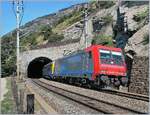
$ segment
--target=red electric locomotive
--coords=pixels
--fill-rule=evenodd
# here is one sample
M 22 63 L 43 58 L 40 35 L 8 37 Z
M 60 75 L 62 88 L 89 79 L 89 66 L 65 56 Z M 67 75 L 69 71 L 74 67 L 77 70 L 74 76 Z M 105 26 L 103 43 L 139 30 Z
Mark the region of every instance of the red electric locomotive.
M 46 77 L 53 79 L 65 79 L 65 81 L 73 82 L 77 82 L 83 84 L 92 84 L 96 85 L 100 87 L 110 86 L 114 86 L 118 87 L 121 85 L 125 86 L 128 82 L 127 73 L 126 75 L 127 70 L 125 62 L 123 53 L 121 49 L 120 48 L 116 48 L 98 45 L 92 45 L 84 50 L 56 60 L 44 66 L 43 71 L 43 76 Z
M 112 85 L 114 86 L 118 86 L 123 85 L 123 86 L 127 85 L 128 81 L 127 74 L 127 70 L 123 53 L 121 49 L 119 48 L 108 47 L 99 45 L 95 45 L 90 47 L 84 50 L 87 52 L 91 52 L 93 57 L 92 56 L 93 62 L 93 71 L 94 69 L 92 76 L 92 80 L 94 80 L 95 81 L 97 85 L 106 84 L 108 86 Z

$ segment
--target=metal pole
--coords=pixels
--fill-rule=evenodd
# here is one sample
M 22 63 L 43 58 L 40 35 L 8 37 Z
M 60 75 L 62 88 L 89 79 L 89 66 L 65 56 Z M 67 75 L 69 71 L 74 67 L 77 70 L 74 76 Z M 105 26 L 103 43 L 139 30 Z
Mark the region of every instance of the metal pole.
M 85 12 L 84 23 L 84 34 L 85 44 L 85 48 L 87 48 L 87 13 L 88 3 L 85 8 Z
M 19 44 L 20 40 L 19 42 L 19 35 L 20 29 L 19 29 L 21 21 L 22 21 L 22 19 L 24 11 L 23 4 L 23 0 L 14 0 L 12 1 L 13 5 L 13 10 L 16 17 L 16 27 L 17 35 L 17 39 L 16 43 L 17 41 L 16 46 L 16 56 L 17 54 L 16 58 L 17 56 L 16 63 L 17 69 L 16 67 L 17 71 L 16 69 L 17 75 L 17 80 L 18 80 L 22 79 L 20 77 L 19 71 L 20 73 L 20 63 L 19 65 L 20 61 L 20 56 L 19 52 L 20 54 L 19 47 L 20 47 Z
M 16 16 L 17 24 L 17 75 L 18 81 L 20 79 L 19 72 L 19 54 L 20 56 L 19 51 L 20 53 L 19 48 L 19 18 L 20 14 L 19 7 L 19 0 L 17 2 Z

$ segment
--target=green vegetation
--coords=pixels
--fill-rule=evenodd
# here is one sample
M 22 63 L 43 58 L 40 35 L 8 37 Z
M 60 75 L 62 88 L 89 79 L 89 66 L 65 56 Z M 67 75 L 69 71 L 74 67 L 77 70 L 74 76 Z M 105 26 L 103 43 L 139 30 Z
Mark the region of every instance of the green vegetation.
M 147 4 L 148 6 L 149 2 L 148 0 L 143 0 L 137 1 L 131 0 L 133 1 L 129 0 L 131 1 L 123 1 L 123 3 L 125 6 L 130 8 L 130 7 L 143 5 L 146 4 Z
M 62 20 L 62 22 L 60 22 L 56 25 L 57 26 L 53 28 L 53 32 L 57 33 L 63 30 L 69 26 L 70 26 L 75 23 L 81 20 L 82 19 L 82 15 L 80 14 L 82 14 L 82 10 L 78 10 L 80 11 L 74 11 L 76 12 L 72 13 L 73 14 L 67 17 L 63 17 Z
M 4 98 L 1 103 L 1 113 L 4 114 L 15 114 L 15 108 L 14 110 L 15 107 L 13 97 L 13 93 L 11 89 L 11 79 L 7 79 L 7 84 L 6 84 L 8 91 L 4 96 Z
M 16 41 L 12 41 L 10 40 L 15 39 L 11 36 L 9 37 L 7 36 L 3 38 L 0 39 L 2 39 L 1 42 L 2 43 L 1 48 L 1 53 L 2 67 L 1 65 L 2 71 L 2 77 L 7 76 L 11 74 L 15 71 L 15 65 L 16 61 L 15 63 L 16 58 L 15 53 L 16 55 L 16 46 L 15 48 L 16 44 Z
M 41 35 L 45 36 L 44 37 L 44 40 L 49 40 L 47 41 L 51 43 L 54 42 L 60 41 L 65 38 L 64 37 L 62 34 L 58 34 L 53 32 L 51 27 L 45 26 L 43 27 L 42 27 L 41 31 Z
M 58 41 L 62 41 L 60 40 L 64 39 L 64 36 L 60 34 L 60 35 L 56 33 L 57 34 L 52 34 L 48 37 L 48 41 L 49 43 L 53 43 Z
M 145 34 L 143 40 L 144 38 L 143 45 L 149 44 L 149 34 L 147 34 L 149 33 Z
M 107 16 L 102 17 L 103 22 L 107 25 L 113 22 L 113 16 L 110 14 L 105 15 Z
M 112 7 L 114 4 L 115 6 L 115 1 L 98 1 L 96 4 L 97 8 L 104 9 L 106 9 Z
M 97 6 L 97 1 L 90 1 L 89 3 L 88 12 L 91 13 L 92 13 L 98 9 Z
M 64 16 L 55 24 L 57 25 L 63 22 L 67 19 L 71 18 L 73 15 L 74 14 L 69 14 Z
M 98 34 L 97 36 L 96 34 L 92 41 L 92 44 L 96 44 L 109 46 L 113 46 L 113 43 L 112 36 L 108 36 L 104 34 Z
M 145 18 L 149 16 L 149 9 L 148 8 L 144 11 L 140 12 L 133 16 L 133 20 L 137 21 L 135 22 L 140 22 L 145 19 Z
M 38 44 L 37 39 L 40 35 L 38 34 L 40 33 L 35 32 L 37 33 L 33 33 L 29 35 L 28 36 L 21 39 L 20 41 L 21 51 L 25 51 L 30 49 L 34 47 Z
M 51 43 L 55 42 L 60 41 L 65 38 L 64 37 L 64 36 L 60 34 L 59 36 L 58 34 L 53 32 L 51 27 L 47 26 L 42 26 L 40 27 L 38 32 L 33 33 L 26 37 L 21 39 L 21 46 L 23 46 L 22 49 L 22 51 L 28 50 L 32 48 L 36 48 L 38 45 L 42 45 L 44 41 L 45 42 L 46 40 L 46 43 Z
M 115 6 L 115 1 L 98 1 L 94 0 L 96 1 L 91 0 L 89 3 L 90 8 L 89 6 L 88 11 L 88 12 L 92 13 L 99 9 L 106 9 L 112 7 L 114 4 Z

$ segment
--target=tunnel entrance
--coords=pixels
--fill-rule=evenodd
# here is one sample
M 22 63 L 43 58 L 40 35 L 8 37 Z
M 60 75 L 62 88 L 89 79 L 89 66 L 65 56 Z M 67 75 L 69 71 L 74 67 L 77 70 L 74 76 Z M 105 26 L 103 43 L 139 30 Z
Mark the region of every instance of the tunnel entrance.
M 36 58 L 30 62 L 30 63 L 27 70 L 27 74 L 29 78 L 41 78 L 42 76 L 42 70 L 43 66 L 49 63 L 50 62 L 52 62 L 52 60 L 48 58 L 44 57 L 39 57 L 37 58 Z

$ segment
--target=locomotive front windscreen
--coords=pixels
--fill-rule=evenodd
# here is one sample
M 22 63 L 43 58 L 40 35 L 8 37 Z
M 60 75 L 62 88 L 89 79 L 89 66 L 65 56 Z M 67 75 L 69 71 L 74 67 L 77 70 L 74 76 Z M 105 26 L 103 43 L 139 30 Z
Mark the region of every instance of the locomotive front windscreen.
M 123 65 L 123 61 L 122 54 L 121 52 L 116 52 L 112 51 L 111 54 L 112 52 L 112 58 L 115 65 Z
M 123 65 L 123 61 L 122 54 L 121 52 L 117 52 L 108 50 L 101 50 L 103 49 L 99 50 L 100 54 L 100 59 L 102 64 L 109 64 L 114 65 L 118 65 L 122 66 Z

